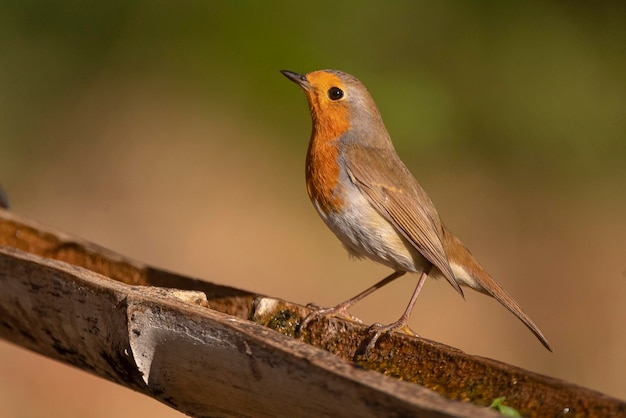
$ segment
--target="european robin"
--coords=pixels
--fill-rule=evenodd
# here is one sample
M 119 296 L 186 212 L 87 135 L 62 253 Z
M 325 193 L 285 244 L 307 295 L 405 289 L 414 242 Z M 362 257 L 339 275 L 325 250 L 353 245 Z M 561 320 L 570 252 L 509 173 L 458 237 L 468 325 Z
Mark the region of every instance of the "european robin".
M 406 309 L 398 321 L 378 329 L 368 347 L 383 333 L 401 329 L 411 334 L 407 322 L 426 277 L 443 278 L 463 297 L 462 285 L 493 297 L 522 321 L 548 350 L 553 351 L 543 334 L 517 303 L 487 272 L 475 259 L 462 242 L 443 225 L 432 201 L 397 155 L 376 104 L 364 85 L 352 75 L 336 70 L 320 70 L 303 75 L 289 71 L 280 72 L 303 89 L 307 98 L 312 120 L 312 131 L 306 158 L 306 182 L 308 194 L 315 208 L 325 223 L 341 241 L 349 253 L 358 258 L 366 257 L 395 270 L 389 276 L 350 299 L 331 308 L 317 310 L 303 320 L 302 329 L 312 319 L 327 315 L 348 315 L 347 309 L 373 292 L 408 272 L 419 273 L 420 278 Z

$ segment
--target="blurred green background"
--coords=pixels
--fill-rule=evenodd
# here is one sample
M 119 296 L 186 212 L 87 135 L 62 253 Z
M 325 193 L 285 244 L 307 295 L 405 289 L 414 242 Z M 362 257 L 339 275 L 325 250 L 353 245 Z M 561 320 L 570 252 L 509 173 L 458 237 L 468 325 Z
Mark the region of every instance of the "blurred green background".
M 398 151 L 436 203 L 443 219 L 533 318 L 553 344 L 556 353 L 548 354 L 527 330 L 493 300 L 471 293 L 465 302 L 444 283 L 427 283 L 410 324 L 423 336 L 626 399 L 626 331 L 626 39 L 626 3 L 480 1 L 319 3 L 286 2 L 128 1 L 89 2 L 0 1 L 0 181 L 7 191 L 14 211 L 155 265 L 209 280 L 296 301 L 331 305 L 352 296 L 389 272 L 370 262 L 353 262 L 316 215 L 306 196 L 302 172 L 311 123 L 302 92 L 278 73 L 282 68 L 302 72 L 334 67 L 354 74 L 366 84 L 377 102 Z M 0 416 L 181 416 L 164 405 L 0 341 Z M 397 320 L 418 277 L 407 276 L 353 308 L 366 322 Z

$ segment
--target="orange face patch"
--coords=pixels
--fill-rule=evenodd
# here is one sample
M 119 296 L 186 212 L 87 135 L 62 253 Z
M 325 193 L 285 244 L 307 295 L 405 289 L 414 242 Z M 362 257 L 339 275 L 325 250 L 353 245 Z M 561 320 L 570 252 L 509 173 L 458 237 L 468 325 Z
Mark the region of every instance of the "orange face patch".
M 328 90 L 333 87 L 341 88 L 346 95 L 345 87 L 336 75 L 325 71 L 318 71 L 307 75 L 311 88 L 306 91 L 313 122 L 312 134 L 307 154 L 306 167 L 306 180 L 309 197 L 318 204 L 320 209 L 326 213 L 340 211 L 343 202 L 336 191 L 338 185 L 339 169 L 337 160 L 338 154 L 336 140 L 350 128 L 349 111 L 347 103 L 343 100 L 332 101 L 328 95 Z
M 343 90 L 346 95 L 349 93 L 341 80 L 335 74 L 324 71 L 318 71 L 306 75 L 311 88 L 305 91 L 307 97 L 313 120 L 313 127 L 316 141 L 331 141 L 339 137 L 349 129 L 350 125 L 348 104 L 346 103 L 345 99 L 334 101 L 329 98 L 328 91 L 333 87 L 337 87 Z

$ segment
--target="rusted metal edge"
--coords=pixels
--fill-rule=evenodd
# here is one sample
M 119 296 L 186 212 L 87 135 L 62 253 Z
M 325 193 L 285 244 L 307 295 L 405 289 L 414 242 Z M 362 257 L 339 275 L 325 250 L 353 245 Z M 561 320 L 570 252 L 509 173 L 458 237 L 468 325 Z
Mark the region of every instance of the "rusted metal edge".
M 506 403 L 521 411 L 526 416 L 554 416 L 564 414 L 568 416 L 613 415 L 626 415 L 626 403 L 591 390 L 540 375 L 496 361 L 466 354 L 453 348 L 423 339 L 418 339 L 399 334 L 381 338 L 375 349 L 365 353 L 363 349 L 370 336 L 366 327 L 338 318 L 311 323 L 298 338 L 361 366 L 391 376 L 427 387 L 451 399 L 473 402 L 478 405 L 487 405 L 496 397 L 507 396 Z M 204 294 L 211 309 L 243 319 L 249 318 L 289 336 L 296 336 L 295 330 L 308 309 L 271 298 L 261 298 L 256 294 L 163 271 L 132 260 L 93 244 L 36 223 L 0 209 L 0 244 L 17 248 L 46 258 L 60 260 L 89 269 L 122 283 L 138 286 L 159 286 L 164 288 L 199 291 Z
M 471 402 L 477 405 L 489 406 L 495 398 L 506 397 L 506 405 L 516 408 L 523 416 L 536 417 L 552 417 L 556 416 L 583 417 L 599 416 L 603 417 L 626 416 L 626 403 L 595 391 L 491 359 L 467 354 L 457 349 L 423 338 L 418 338 L 401 333 L 388 334 L 379 338 L 374 349 L 366 349 L 373 333 L 368 326 L 340 318 L 333 317 L 311 322 L 305 330 L 299 332 L 298 327 L 302 319 L 311 311 L 307 308 L 278 299 L 258 298 L 253 309 L 254 321 L 328 351 L 342 358 L 372 370 L 429 388 L 450 399 Z

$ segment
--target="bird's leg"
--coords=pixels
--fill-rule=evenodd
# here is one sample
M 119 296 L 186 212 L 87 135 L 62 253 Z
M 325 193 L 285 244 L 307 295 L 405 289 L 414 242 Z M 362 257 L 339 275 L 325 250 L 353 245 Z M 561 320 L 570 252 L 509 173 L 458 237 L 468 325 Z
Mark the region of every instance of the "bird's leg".
M 391 324 L 384 326 L 377 324 L 372 325 L 371 329 L 375 331 L 366 348 L 366 352 L 374 348 L 377 341 L 381 335 L 397 330 L 401 330 L 409 335 L 418 336 L 415 332 L 410 329 L 407 324 L 415 303 L 423 285 L 429 273 L 431 268 L 426 268 L 421 274 L 417 285 L 407 307 L 399 320 Z
M 298 328 L 299 332 L 307 327 L 307 326 L 312 320 L 327 316 L 343 316 L 355 321 L 361 323 L 359 319 L 349 314 L 347 311 L 350 307 L 375 291 L 383 287 L 406 273 L 403 271 L 395 271 L 387 277 L 355 296 L 333 307 L 327 308 L 323 308 L 315 307 L 315 309 L 303 319 Z

